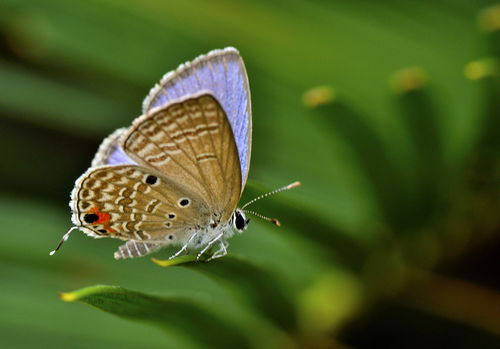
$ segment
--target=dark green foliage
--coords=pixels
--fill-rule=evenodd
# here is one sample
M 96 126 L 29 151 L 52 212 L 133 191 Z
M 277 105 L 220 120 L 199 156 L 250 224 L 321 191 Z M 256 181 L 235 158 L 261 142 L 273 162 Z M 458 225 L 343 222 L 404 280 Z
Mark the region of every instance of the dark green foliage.
M 181 298 L 158 298 L 118 287 L 108 286 L 94 286 L 71 293 L 61 293 L 61 298 L 66 301 L 79 301 L 115 315 L 133 320 L 144 321 L 163 327 L 172 327 L 198 341 L 200 345 L 214 347 L 221 347 L 235 346 L 243 348 L 248 346 L 247 341 L 237 330 L 233 325 L 215 316 L 201 306 Z M 215 337 L 213 333 L 219 333 Z

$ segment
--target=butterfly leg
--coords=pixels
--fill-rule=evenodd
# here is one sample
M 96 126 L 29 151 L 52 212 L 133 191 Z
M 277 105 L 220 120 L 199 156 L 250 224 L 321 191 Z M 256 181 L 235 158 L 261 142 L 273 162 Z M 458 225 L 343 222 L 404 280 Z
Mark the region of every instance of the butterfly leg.
M 211 260 L 223 257 L 227 255 L 227 249 L 228 243 L 222 240 L 220 240 L 219 243 L 220 243 L 220 247 L 211 257 L 207 259 L 207 262 Z
M 218 235 L 207 244 L 207 246 L 200 251 L 197 256 L 197 260 L 199 260 L 199 259 L 207 250 L 211 248 L 213 244 L 219 240 L 223 235 L 223 233 L 221 233 Z
M 175 253 L 175 254 L 170 257 L 169 256 L 169 260 L 173 259 L 177 257 L 186 250 L 188 246 L 195 237 L 196 237 L 197 233 L 194 233 L 189 239 L 181 248 L 180 250 Z

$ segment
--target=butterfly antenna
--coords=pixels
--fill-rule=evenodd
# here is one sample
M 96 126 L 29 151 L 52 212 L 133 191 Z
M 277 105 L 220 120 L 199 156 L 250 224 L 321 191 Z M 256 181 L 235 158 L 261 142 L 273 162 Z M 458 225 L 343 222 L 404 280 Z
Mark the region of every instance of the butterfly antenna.
M 80 228 L 76 226 L 75 226 L 73 227 L 72 227 L 65 233 L 55 249 L 50 252 L 49 255 L 54 255 L 56 251 L 58 251 L 62 245 L 69 237 L 70 233 L 74 230 Z
M 296 181 L 286 186 L 276 189 L 272 191 L 259 196 L 250 201 L 242 206 L 242 210 L 246 207 L 261 199 L 278 193 L 284 191 L 300 186 L 302 184 L 298 181 Z M 251 213 L 251 210 L 247 212 Z M 260 217 L 263 218 L 268 218 L 266 217 Z
M 246 210 L 242 210 L 242 212 L 251 214 L 255 216 L 270 222 L 274 224 L 279 227 L 281 226 L 281 224 L 279 220 L 274 218 L 270 218 L 253 211 Z

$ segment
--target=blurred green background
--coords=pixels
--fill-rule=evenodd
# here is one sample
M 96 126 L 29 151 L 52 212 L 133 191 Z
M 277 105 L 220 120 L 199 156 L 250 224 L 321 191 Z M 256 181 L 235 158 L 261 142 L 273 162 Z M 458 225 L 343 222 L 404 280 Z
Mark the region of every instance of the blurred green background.
M 446 0 L 422 1 L 262 1 L 44 0 L 3 0 L 0 4 L 0 219 L 2 236 L 0 246 L 0 346 L 4 348 L 158 348 L 251 347 L 255 348 L 472 347 L 500 347 L 500 199 L 500 109 L 499 58 L 500 5 L 489 1 Z M 230 240 L 230 256 L 212 263 L 161 268 L 147 258 L 115 262 L 112 257 L 119 241 L 90 239 L 74 233 L 60 253 L 50 259 L 48 253 L 71 224 L 67 203 L 75 179 L 86 170 L 102 138 L 118 127 L 126 126 L 139 114 L 142 99 L 165 72 L 213 48 L 238 47 L 246 63 L 251 86 L 254 121 L 252 164 L 245 199 L 295 180 L 302 180 L 302 187 L 255 205 L 255 210 L 282 220 L 280 229 L 255 219 L 245 233 Z M 110 300 L 105 289 L 84 290 L 80 300 L 106 312 L 81 304 L 63 302 L 57 294 L 99 284 L 120 286 L 130 291 Z M 168 257 L 168 250 L 156 257 Z

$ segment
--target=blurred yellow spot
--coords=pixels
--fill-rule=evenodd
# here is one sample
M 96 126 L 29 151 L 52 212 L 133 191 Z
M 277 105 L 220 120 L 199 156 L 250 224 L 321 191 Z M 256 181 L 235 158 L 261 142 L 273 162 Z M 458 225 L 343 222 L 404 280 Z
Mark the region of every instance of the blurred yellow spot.
M 488 32 L 492 32 L 496 31 L 500 29 L 500 4 L 496 4 L 481 11 L 478 17 L 479 25 L 484 31 Z
M 312 108 L 322 105 L 332 103 L 335 99 L 335 91 L 329 86 L 317 86 L 306 91 L 303 95 L 302 99 L 305 106 Z
M 310 287 L 302 294 L 299 300 L 299 310 L 301 326 L 304 332 L 310 334 L 316 333 L 316 334 L 334 331 L 340 327 L 360 307 L 362 300 L 362 286 L 359 280 L 352 275 L 340 270 L 336 270 L 323 275 Z
M 74 293 L 59 293 L 59 295 L 60 299 L 67 302 L 71 302 L 77 299 L 77 295 Z
M 404 93 L 420 89 L 426 85 L 428 81 L 428 76 L 424 69 L 420 67 L 408 67 L 395 72 L 390 79 L 390 84 L 393 90 L 398 93 Z
M 492 76 L 496 74 L 498 70 L 498 66 L 497 61 L 493 58 L 485 58 L 487 59 L 478 60 L 470 62 L 465 66 L 464 70 L 464 74 L 468 79 L 473 80 L 479 80 L 485 77 Z

